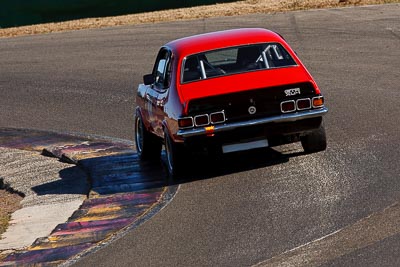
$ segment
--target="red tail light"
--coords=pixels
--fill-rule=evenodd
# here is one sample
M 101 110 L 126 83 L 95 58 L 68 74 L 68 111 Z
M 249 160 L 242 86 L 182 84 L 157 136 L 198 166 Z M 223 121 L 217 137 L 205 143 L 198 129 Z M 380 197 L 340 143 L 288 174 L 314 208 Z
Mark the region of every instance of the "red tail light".
M 211 124 L 216 124 L 225 122 L 226 118 L 225 117 L 224 111 L 220 111 L 222 112 L 218 112 L 212 113 L 210 115 L 210 120 Z
M 192 117 L 184 117 L 186 118 L 182 118 L 178 119 L 178 124 L 179 128 L 189 128 L 194 126 L 193 119 Z
M 295 111 L 296 109 L 296 104 L 294 100 L 289 100 L 287 101 L 281 102 L 281 109 L 282 113 L 286 113 Z
M 305 98 L 303 99 L 298 99 L 296 102 L 297 109 L 300 110 L 310 109 L 311 107 L 311 100 L 309 98 Z
M 209 116 L 206 114 L 202 115 L 198 115 L 194 117 L 195 126 L 204 126 L 209 124 Z
M 226 119 L 224 111 L 218 111 L 220 112 L 216 112 L 209 114 L 203 114 L 197 115 L 193 117 L 189 117 L 179 118 L 178 121 L 178 125 L 180 129 L 184 129 L 188 128 L 197 127 L 207 126 L 211 124 L 217 124 L 222 123 L 226 121 Z

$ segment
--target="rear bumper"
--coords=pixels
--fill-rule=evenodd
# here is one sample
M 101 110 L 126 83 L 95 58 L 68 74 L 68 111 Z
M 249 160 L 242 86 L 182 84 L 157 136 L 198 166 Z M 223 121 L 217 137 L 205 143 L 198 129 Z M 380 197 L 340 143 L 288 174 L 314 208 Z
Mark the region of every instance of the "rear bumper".
M 302 111 L 293 113 L 283 114 L 276 116 L 269 117 L 250 120 L 239 122 L 230 123 L 228 122 L 221 124 L 214 125 L 213 133 L 220 133 L 237 129 L 245 127 L 254 126 L 259 126 L 264 124 L 275 123 L 295 122 L 297 121 L 319 117 L 321 117 L 327 113 L 328 109 L 326 107 L 322 107 L 324 108 Z M 182 129 L 177 132 L 177 136 L 184 138 L 205 135 L 209 134 L 205 127 L 201 127 L 203 128 Z

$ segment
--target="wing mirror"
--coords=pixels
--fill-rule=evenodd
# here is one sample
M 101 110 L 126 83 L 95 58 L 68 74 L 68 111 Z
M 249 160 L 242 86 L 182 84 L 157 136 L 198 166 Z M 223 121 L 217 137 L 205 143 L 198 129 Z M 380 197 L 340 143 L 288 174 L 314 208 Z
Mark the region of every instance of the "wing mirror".
M 154 84 L 155 80 L 154 76 L 152 75 L 154 74 L 148 74 L 143 76 L 143 80 L 145 85 L 149 85 Z

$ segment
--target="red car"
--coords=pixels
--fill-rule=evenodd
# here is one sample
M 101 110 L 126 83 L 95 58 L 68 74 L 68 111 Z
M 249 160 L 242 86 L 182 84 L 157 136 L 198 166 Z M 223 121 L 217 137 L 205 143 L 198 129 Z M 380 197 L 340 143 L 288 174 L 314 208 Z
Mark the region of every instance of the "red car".
M 279 34 L 265 29 L 250 29 L 230 30 L 203 34 L 180 39 L 165 44 L 158 53 L 152 73 L 144 76 L 144 83 L 139 85 L 136 98 L 137 104 L 135 120 L 135 138 L 138 156 L 143 159 L 159 158 L 163 144 L 165 144 L 168 172 L 173 176 L 178 173 L 184 159 L 194 151 L 213 153 L 227 153 L 300 141 L 306 153 L 326 150 L 326 138 L 322 118 L 328 111 L 324 104 L 324 99 L 319 88 L 296 54 Z

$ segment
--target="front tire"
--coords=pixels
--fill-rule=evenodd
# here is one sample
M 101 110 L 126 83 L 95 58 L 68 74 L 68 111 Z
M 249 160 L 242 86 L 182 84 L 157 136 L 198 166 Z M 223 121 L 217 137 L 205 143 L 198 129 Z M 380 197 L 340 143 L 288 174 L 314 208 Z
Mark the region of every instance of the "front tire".
M 322 123 L 319 128 L 316 130 L 306 135 L 301 137 L 301 143 L 303 148 L 306 153 L 314 153 L 326 150 L 327 144 L 325 128 L 324 127 Z
M 141 160 L 152 160 L 159 159 L 161 154 L 162 144 L 160 139 L 154 135 L 147 131 L 140 116 L 135 116 L 135 139 L 136 147 L 138 155 Z

